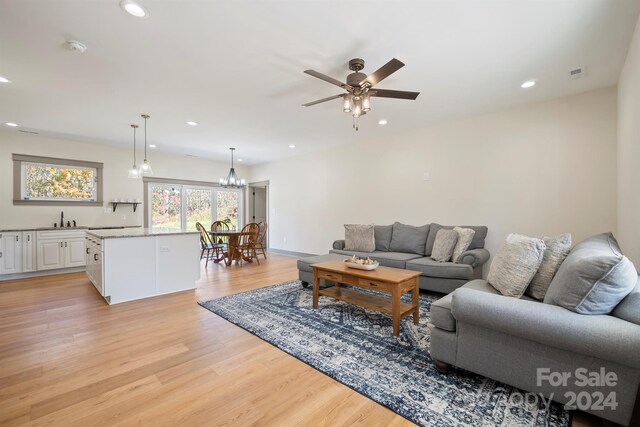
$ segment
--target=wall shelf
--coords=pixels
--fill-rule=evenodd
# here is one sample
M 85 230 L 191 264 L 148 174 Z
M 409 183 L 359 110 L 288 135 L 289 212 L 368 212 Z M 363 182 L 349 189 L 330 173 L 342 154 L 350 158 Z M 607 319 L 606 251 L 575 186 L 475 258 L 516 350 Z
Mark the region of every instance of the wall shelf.
M 113 212 L 116 212 L 117 206 L 120 205 L 132 205 L 133 207 L 133 212 L 136 212 L 137 206 L 143 203 L 139 202 L 109 202 L 111 203 Z

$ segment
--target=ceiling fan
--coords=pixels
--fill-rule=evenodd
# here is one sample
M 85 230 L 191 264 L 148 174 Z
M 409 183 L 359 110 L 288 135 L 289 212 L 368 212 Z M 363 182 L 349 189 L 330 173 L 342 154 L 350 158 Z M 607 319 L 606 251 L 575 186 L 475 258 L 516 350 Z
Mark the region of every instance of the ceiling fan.
M 343 98 L 343 111 L 346 113 L 351 113 L 354 119 L 353 129 L 358 130 L 358 126 L 357 121 L 360 116 L 365 114 L 371 110 L 371 97 L 376 97 L 415 100 L 420 93 L 418 92 L 378 89 L 372 88 L 377 84 L 404 66 L 405 64 L 394 58 L 380 68 L 369 76 L 361 72 L 364 67 L 365 61 L 359 58 L 355 58 L 349 61 L 349 69 L 355 72 L 348 74 L 346 84 L 333 78 L 313 70 L 304 70 L 305 73 L 345 89 L 347 93 L 332 96 L 304 104 L 302 105 L 307 107 L 335 99 L 339 98 Z

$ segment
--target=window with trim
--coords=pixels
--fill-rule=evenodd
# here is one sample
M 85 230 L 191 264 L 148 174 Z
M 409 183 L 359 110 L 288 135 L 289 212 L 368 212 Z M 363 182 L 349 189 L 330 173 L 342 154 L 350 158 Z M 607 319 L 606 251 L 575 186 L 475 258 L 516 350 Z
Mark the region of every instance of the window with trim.
M 14 203 L 40 203 L 63 204 L 96 204 L 101 202 L 102 163 L 89 162 L 67 159 L 60 159 L 14 154 Z

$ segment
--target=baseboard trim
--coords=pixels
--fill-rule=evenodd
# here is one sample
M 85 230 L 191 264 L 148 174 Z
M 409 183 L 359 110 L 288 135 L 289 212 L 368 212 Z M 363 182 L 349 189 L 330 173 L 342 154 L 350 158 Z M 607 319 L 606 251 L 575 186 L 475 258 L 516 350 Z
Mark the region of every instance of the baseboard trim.
M 87 271 L 85 267 L 72 267 L 74 268 L 57 269 L 51 270 L 37 271 L 25 273 L 10 274 L 4 275 L 0 275 L 0 282 L 3 281 L 21 279 L 62 274 Z
M 303 258 L 307 257 L 316 256 L 316 254 L 312 254 L 300 252 L 291 251 L 279 249 L 272 248 L 268 248 L 268 253 L 273 253 L 281 255 Z

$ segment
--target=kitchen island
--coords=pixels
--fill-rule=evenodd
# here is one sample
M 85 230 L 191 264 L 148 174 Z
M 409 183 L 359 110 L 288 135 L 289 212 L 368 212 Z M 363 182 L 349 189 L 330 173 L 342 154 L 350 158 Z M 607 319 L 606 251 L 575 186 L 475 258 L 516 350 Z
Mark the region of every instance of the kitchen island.
M 86 232 L 86 249 L 87 275 L 97 290 L 109 304 L 113 304 L 181 291 L 195 289 L 195 282 L 200 278 L 200 249 L 198 232 L 184 232 L 172 229 L 156 229 L 140 228 L 136 229 L 90 230 Z

